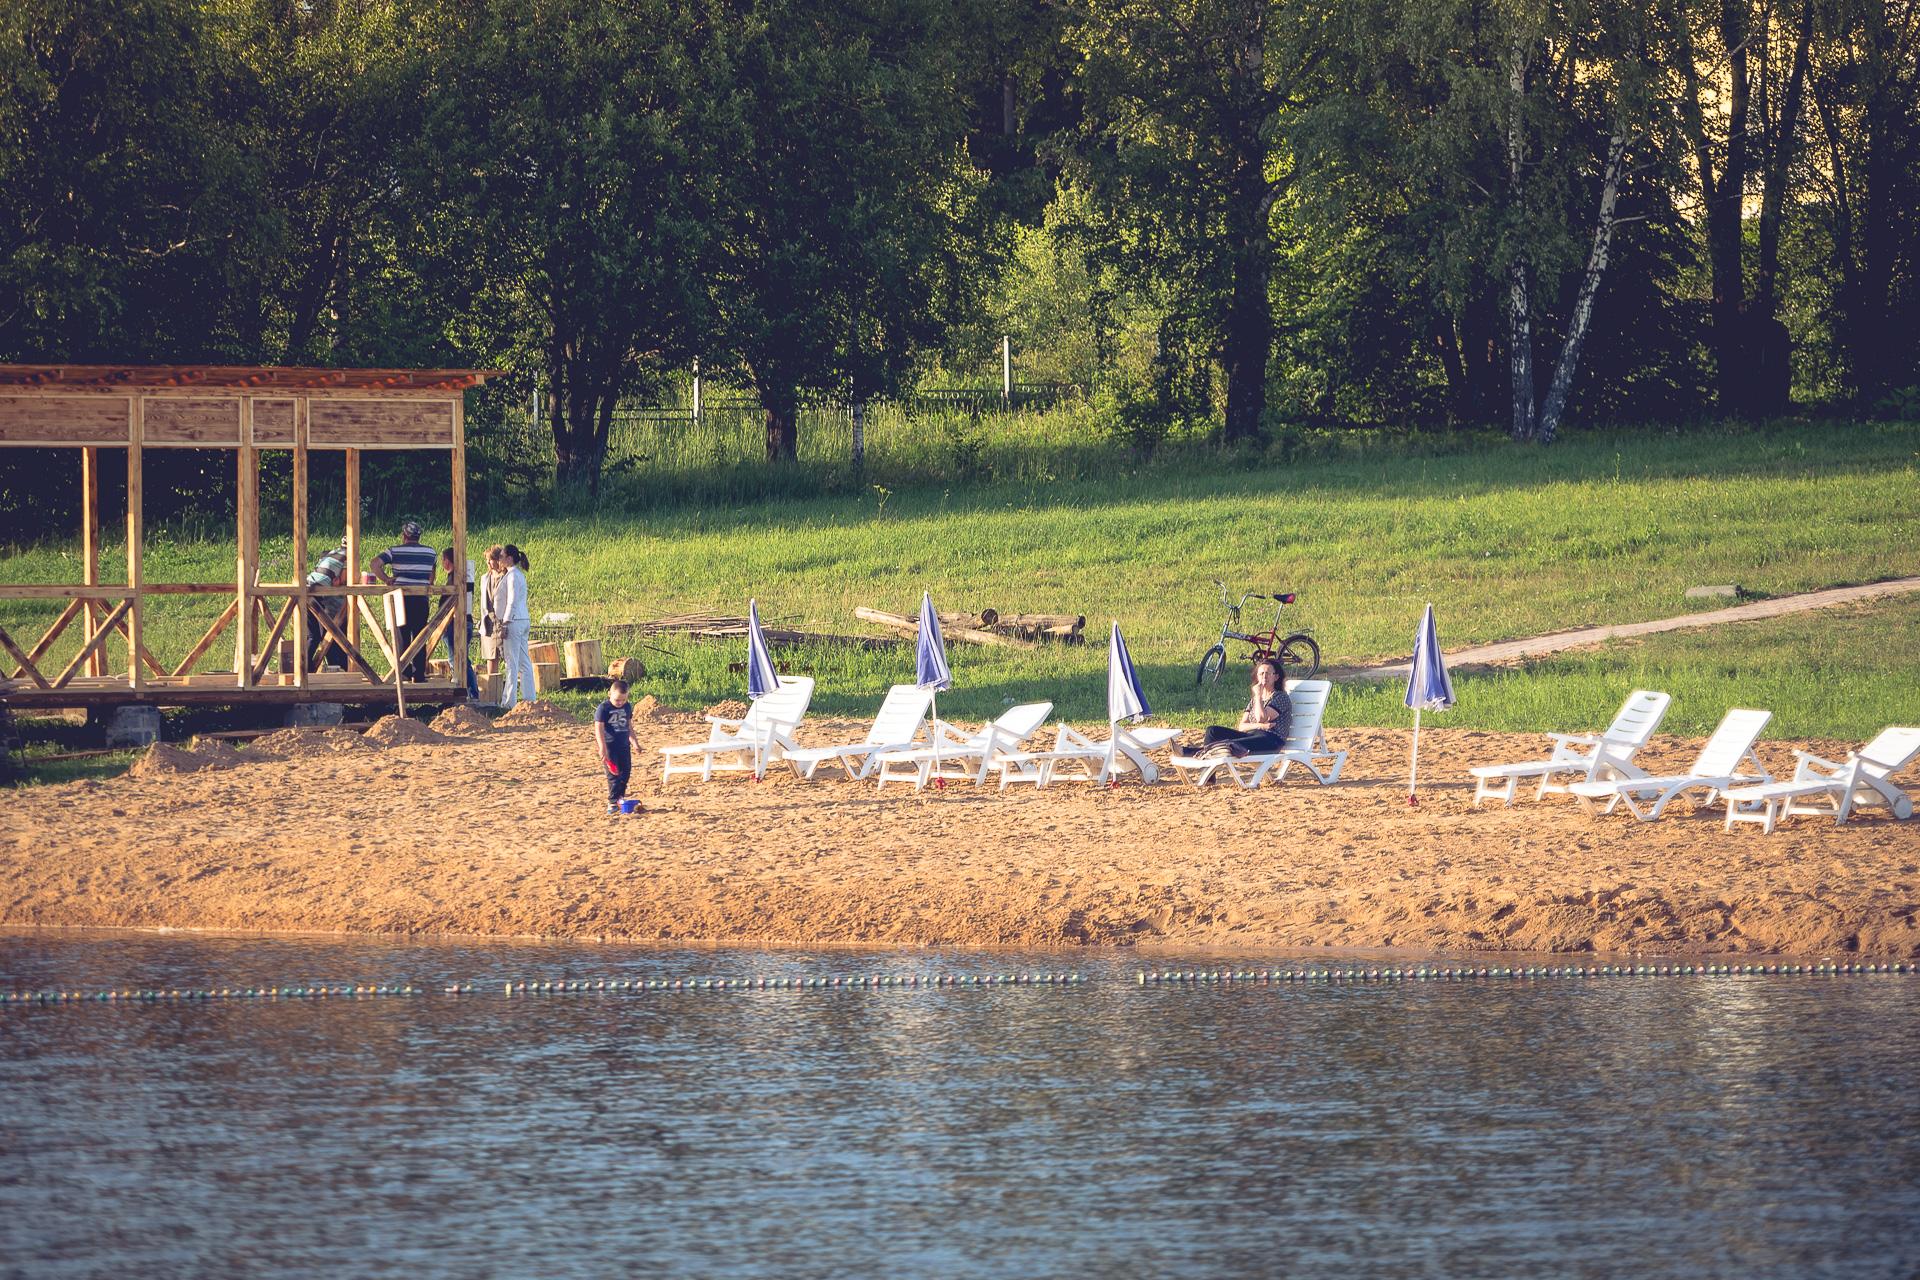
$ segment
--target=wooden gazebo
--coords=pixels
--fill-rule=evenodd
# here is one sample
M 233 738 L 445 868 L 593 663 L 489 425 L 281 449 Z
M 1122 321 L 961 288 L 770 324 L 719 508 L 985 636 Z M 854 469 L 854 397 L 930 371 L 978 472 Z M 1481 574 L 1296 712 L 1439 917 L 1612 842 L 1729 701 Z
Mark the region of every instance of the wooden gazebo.
M 451 626 L 455 652 L 450 679 L 405 684 L 407 697 L 429 703 L 465 699 L 467 595 L 452 585 L 406 588 L 409 594 L 440 598 L 425 630 L 397 654 L 373 600 L 391 588 L 360 584 L 360 460 L 364 450 L 432 450 L 450 455 L 451 530 L 455 565 L 463 565 L 467 555 L 463 393 L 493 374 L 486 371 L 337 369 L 283 367 L 0 365 L 0 446 L 79 450 L 83 582 L 0 584 L 0 610 L 13 600 L 65 600 L 67 605 L 35 641 L 8 633 L 0 611 L 0 645 L 6 654 L 0 699 L 18 707 L 232 703 L 369 702 L 394 696 L 391 674 L 423 647 L 430 653 Z M 143 570 L 142 453 L 159 447 L 232 450 L 237 468 L 235 577 L 225 582 L 149 583 Z M 308 459 L 314 449 L 344 452 L 349 582 L 335 587 L 308 588 Z M 286 449 L 292 454 L 292 581 L 259 582 L 260 453 Z M 150 652 L 144 625 L 147 602 L 170 596 L 224 597 L 224 608 L 185 654 L 169 665 Z M 101 582 L 100 457 L 105 448 L 126 451 L 125 584 Z M 344 673 L 308 671 L 309 638 L 321 634 L 345 651 L 350 668 Z M 227 628 L 234 627 L 232 671 L 194 674 Z M 61 636 L 78 627 L 79 648 L 56 669 L 48 656 Z M 125 669 L 109 670 L 108 642 L 117 636 L 125 644 Z M 351 598 L 338 623 L 321 599 Z M 384 674 L 360 647 L 367 636 L 375 642 Z

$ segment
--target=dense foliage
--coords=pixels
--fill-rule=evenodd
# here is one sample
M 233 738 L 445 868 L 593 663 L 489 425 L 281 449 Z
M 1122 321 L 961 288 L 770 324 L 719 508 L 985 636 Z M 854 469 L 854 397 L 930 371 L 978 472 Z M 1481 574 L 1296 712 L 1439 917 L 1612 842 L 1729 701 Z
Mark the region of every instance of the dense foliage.
M 554 480 L 598 487 L 615 405 L 649 399 L 695 360 L 760 403 L 769 460 L 794 459 L 802 404 L 896 398 L 922 380 L 984 369 L 999 333 L 1012 334 L 1024 368 L 1080 386 L 1126 441 L 1145 448 L 1171 428 L 1254 442 L 1304 425 L 1499 426 L 1520 439 L 1549 440 L 1563 421 L 1767 416 L 1808 401 L 1911 413 L 1920 369 L 1920 0 L 1502 0 L 1069 0 L 862 0 L 822 7 L 789 0 L 13 0 L 0 8 L 0 360 L 499 365 L 520 381 L 474 408 L 481 420 L 538 385 Z M 34 530 L 38 459 L 0 455 L 0 504 L 14 533 Z M 190 506 L 225 477 L 184 454 L 150 466 L 149 485 Z

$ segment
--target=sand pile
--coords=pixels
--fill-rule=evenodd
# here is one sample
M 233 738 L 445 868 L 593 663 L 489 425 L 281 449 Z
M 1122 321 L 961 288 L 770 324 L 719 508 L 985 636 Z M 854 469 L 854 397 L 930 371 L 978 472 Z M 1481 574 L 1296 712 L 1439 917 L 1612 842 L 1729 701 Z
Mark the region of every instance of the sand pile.
M 502 726 L 526 727 L 574 726 L 578 723 L 571 715 L 550 703 L 537 700 L 519 703 L 499 718 L 498 724 Z
M 205 736 L 195 736 L 190 741 L 188 748 L 191 752 L 223 767 L 241 763 L 242 757 L 238 747 L 230 740 Z
M 726 700 L 707 707 L 703 714 L 720 718 L 737 720 L 746 716 L 749 710 L 748 703 L 735 700 Z
M 423 722 L 398 715 L 390 715 L 380 719 L 363 734 L 365 742 L 384 748 L 406 745 L 437 744 L 446 741 L 443 737 Z
M 310 759 L 337 755 L 370 752 L 377 749 L 375 744 L 366 741 L 360 733 L 345 728 L 313 728 L 285 729 L 257 738 L 247 749 L 249 756 L 256 752 L 293 759 Z
M 489 718 L 475 707 L 464 704 L 456 704 L 448 707 L 435 717 L 431 724 L 432 731 L 443 736 L 472 736 L 490 732 L 493 726 Z
M 210 769 L 228 768 L 232 762 L 210 754 L 201 754 L 169 743 L 155 742 L 128 770 L 133 777 L 144 779 L 167 777 Z
M 657 698 L 652 695 L 647 695 L 633 704 L 632 719 L 634 723 L 660 723 L 670 715 L 661 708 Z

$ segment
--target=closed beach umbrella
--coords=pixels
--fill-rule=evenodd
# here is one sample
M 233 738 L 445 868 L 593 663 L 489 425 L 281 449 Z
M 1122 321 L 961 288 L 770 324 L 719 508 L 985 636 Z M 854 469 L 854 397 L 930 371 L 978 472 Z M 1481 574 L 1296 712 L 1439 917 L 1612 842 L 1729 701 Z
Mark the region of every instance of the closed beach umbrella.
M 779 688 L 780 683 L 770 657 L 757 610 L 757 601 L 750 600 L 748 672 L 748 695 L 750 699 L 756 699 Z
M 1416 638 L 1411 672 L 1404 705 L 1415 711 L 1415 729 L 1413 738 L 1409 790 L 1409 804 L 1417 805 L 1416 783 L 1420 718 L 1423 711 L 1444 711 L 1455 704 L 1455 696 L 1443 659 L 1432 606 L 1428 603 Z
M 1108 704 L 1110 725 L 1124 721 L 1134 722 L 1150 714 L 1150 709 L 1131 660 L 1127 645 L 1116 620 L 1111 627 L 1108 668 Z
M 937 773 L 939 754 L 939 735 L 937 711 L 937 692 L 951 687 L 952 679 L 940 625 L 928 592 L 923 591 L 916 648 L 916 686 L 935 695 L 930 701 L 930 718 L 933 722 L 932 739 Z M 944 780 L 936 780 L 936 785 L 944 788 Z

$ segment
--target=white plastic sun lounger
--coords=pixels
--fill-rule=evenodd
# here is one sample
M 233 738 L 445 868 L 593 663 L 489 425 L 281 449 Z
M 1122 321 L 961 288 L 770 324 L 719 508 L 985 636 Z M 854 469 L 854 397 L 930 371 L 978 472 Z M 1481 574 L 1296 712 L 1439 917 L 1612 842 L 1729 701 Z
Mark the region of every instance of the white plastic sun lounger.
M 1000 790 L 1015 782 L 1032 783 L 1037 789 L 1057 780 L 1084 780 L 1103 785 L 1128 772 L 1137 772 L 1144 783 L 1157 782 L 1160 768 L 1150 757 L 1150 753 L 1172 744 L 1180 737 L 1181 729 L 1168 727 L 1137 728 L 1118 724 L 1110 725 L 1110 738 L 1100 742 L 1064 724 L 1058 726 L 1053 747 L 1048 751 L 1007 753 L 1000 756 L 996 766 L 1001 775 Z
M 883 787 L 887 781 L 913 780 L 917 791 L 936 778 L 953 778 L 983 783 L 1002 755 L 1017 751 L 1023 742 L 1037 732 L 1053 708 L 1051 701 L 1013 706 L 977 733 L 964 735 L 946 721 L 934 721 L 932 745 L 897 751 L 877 752 L 876 785 Z
M 827 764 L 837 768 L 849 779 L 865 778 L 876 765 L 878 754 L 886 750 L 909 750 L 921 741 L 933 693 L 910 685 L 894 685 L 889 690 L 864 739 L 859 743 L 822 747 L 797 747 L 783 734 L 779 757 L 801 778 L 813 779 L 820 765 Z
M 1732 789 L 1724 793 L 1727 807 L 1724 829 L 1731 831 L 1734 822 L 1759 822 L 1767 834 L 1773 832 L 1781 815 L 1833 815 L 1837 824 L 1844 823 L 1856 808 L 1884 807 L 1899 821 L 1913 816 L 1912 796 L 1890 780 L 1920 756 L 1920 727 L 1889 727 L 1844 760 L 1837 763 L 1804 751 L 1795 751 L 1797 763 L 1794 779 Z
M 1722 792 L 1738 787 L 1771 781 L 1752 748 L 1772 714 L 1766 710 L 1730 709 L 1703 748 L 1687 774 L 1587 780 L 1572 783 L 1567 789 L 1590 810 L 1603 799 L 1606 813 L 1622 802 L 1643 822 L 1659 818 L 1672 799 L 1689 790 L 1706 790 L 1705 804 L 1711 805 Z M 1740 771 L 1750 762 L 1752 773 Z
M 805 715 L 815 685 L 812 677 L 782 677 L 780 686 L 752 703 L 746 716 L 738 720 L 707 716 L 711 731 L 707 742 L 661 748 L 663 784 L 676 774 L 698 774 L 704 782 L 720 771 L 751 771 L 756 778 L 764 776 L 766 765 L 778 758 L 783 742 L 789 739 Z
M 1170 763 L 1194 785 L 1205 785 L 1222 771 L 1247 790 L 1256 789 L 1276 767 L 1275 781 L 1283 780 L 1292 764 L 1300 764 L 1323 786 L 1337 782 L 1348 752 L 1329 749 L 1322 724 L 1331 688 L 1330 680 L 1288 680 L 1285 685 L 1292 704 L 1292 717 L 1286 745 L 1279 752 L 1251 754 L 1242 757 L 1174 755 Z
M 1499 797 L 1509 806 L 1514 802 L 1517 785 L 1524 779 L 1539 778 L 1536 800 L 1555 793 L 1567 793 L 1571 781 L 1643 776 L 1645 772 L 1632 765 L 1633 758 L 1650 740 L 1670 706 L 1670 694 L 1637 689 L 1628 696 L 1610 726 L 1600 735 L 1549 734 L 1553 747 L 1545 760 L 1475 767 L 1468 772 L 1477 781 L 1473 801 L 1476 806 L 1486 797 Z

